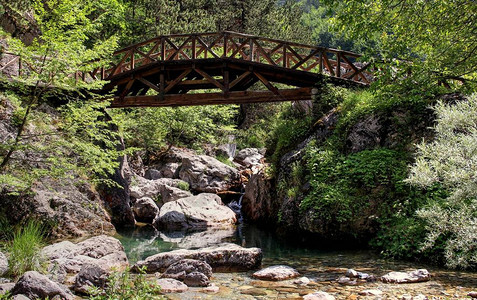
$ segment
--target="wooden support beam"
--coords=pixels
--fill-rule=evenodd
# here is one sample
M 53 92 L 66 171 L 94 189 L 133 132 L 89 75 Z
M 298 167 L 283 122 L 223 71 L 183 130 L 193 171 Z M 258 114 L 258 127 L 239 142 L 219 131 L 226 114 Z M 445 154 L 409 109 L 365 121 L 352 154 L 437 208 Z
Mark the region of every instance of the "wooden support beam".
M 111 104 L 111 108 L 130 107 L 156 107 L 179 106 L 213 105 L 218 104 L 233 104 L 256 103 L 287 101 L 292 101 L 311 100 L 311 88 L 301 88 L 299 89 L 291 89 L 281 90 L 280 93 L 281 97 L 278 96 L 269 91 L 232 91 L 227 98 L 221 93 L 191 94 L 182 94 L 164 95 L 163 99 L 159 96 L 130 96 L 126 97 L 122 100 L 115 98 Z
M 156 91 L 160 93 L 161 91 L 160 87 L 159 87 L 156 85 L 145 79 L 145 78 L 140 77 L 138 78 L 137 79 L 137 80 L 149 87 Z
M 202 76 L 211 83 L 215 85 L 218 88 L 225 92 L 225 87 L 221 84 L 215 79 L 205 72 L 197 68 L 193 68 L 193 70 Z
M 268 89 L 276 95 L 281 96 L 277 88 L 270 83 L 264 76 L 259 73 L 255 71 L 253 73 Z
M 177 84 L 185 77 L 191 72 L 192 72 L 192 68 L 191 68 L 189 69 L 188 69 L 183 72 L 175 79 L 170 83 L 169 83 L 167 87 L 165 87 L 164 92 L 165 93 L 169 92 L 173 87 Z

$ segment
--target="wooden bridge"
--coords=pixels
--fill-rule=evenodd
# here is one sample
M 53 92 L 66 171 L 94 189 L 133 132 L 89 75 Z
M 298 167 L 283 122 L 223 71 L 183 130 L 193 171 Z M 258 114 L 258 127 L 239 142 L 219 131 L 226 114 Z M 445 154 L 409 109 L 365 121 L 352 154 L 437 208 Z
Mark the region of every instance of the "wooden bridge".
M 216 33 L 180 34 L 157 37 L 147 41 L 130 46 L 115 52 L 110 66 L 97 68 L 88 72 L 76 72 L 75 77 L 86 81 L 103 80 L 108 81 L 101 92 L 114 92 L 112 107 L 172 106 L 221 104 L 235 104 L 261 102 L 310 100 L 311 88 L 325 78 L 334 85 L 357 86 L 367 86 L 373 77 L 366 70 L 369 65 L 356 62 L 360 55 L 350 52 L 248 35 L 234 32 L 225 31 Z M 256 82 L 261 82 L 265 88 L 262 90 L 250 89 Z

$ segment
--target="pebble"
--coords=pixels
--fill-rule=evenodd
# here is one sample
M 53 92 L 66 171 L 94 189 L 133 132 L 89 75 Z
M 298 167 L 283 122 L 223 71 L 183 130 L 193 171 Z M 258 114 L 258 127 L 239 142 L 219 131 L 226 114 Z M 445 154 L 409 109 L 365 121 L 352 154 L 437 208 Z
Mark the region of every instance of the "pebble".
M 472 298 L 477 298 L 477 292 L 476 291 L 472 291 L 468 293 L 467 296 L 470 296 Z

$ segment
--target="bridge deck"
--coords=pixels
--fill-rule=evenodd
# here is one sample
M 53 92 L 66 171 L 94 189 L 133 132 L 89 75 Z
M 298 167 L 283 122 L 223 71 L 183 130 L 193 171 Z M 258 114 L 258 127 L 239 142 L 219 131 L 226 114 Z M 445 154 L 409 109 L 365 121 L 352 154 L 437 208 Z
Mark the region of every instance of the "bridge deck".
M 357 86 L 367 86 L 372 79 L 372 75 L 366 71 L 369 65 L 356 62 L 360 55 L 349 52 L 225 31 L 217 33 L 181 34 L 162 36 L 118 50 L 114 54 L 109 67 L 100 67 L 88 72 L 77 71 L 74 75 L 76 79 L 85 81 L 104 80 L 108 82 L 100 92 L 114 94 L 113 107 L 197 105 L 235 103 L 310 100 L 310 87 L 325 78 L 334 85 Z M 263 91 L 247 91 L 259 81 L 267 89 Z M 282 84 L 281 90 L 275 85 Z

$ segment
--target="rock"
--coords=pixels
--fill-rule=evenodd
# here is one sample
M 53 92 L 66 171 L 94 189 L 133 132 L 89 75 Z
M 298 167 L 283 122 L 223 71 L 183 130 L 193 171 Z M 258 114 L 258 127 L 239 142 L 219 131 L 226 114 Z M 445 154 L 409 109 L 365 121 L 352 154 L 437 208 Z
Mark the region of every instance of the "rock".
M 354 278 L 358 277 L 358 272 L 353 269 L 348 269 L 345 275 L 345 276 L 350 278 Z
M 191 272 L 186 275 L 184 279 L 184 283 L 188 286 L 193 287 L 204 287 L 208 286 L 210 282 L 208 277 L 204 274 L 199 272 Z
M 263 280 L 277 281 L 286 280 L 292 278 L 298 277 L 300 275 L 298 271 L 295 270 L 295 269 L 288 266 L 280 265 L 276 265 L 278 266 L 271 266 L 256 272 L 252 275 L 255 278 Z
M 212 275 L 212 267 L 204 261 L 191 259 L 183 259 L 169 266 L 166 270 L 162 275 L 163 278 L 171 278 L 183 281 L 188 274 L 194 272 L 198 272 L 203 274 L 209 279 Z M 189 284 L 186 285 L 190 286 Z
M 413 297 L 412 296 L 408 294 L 404 294 L 403 296 L 402 294 L 401 300 L 413 300 Z
M 262 172 L 256 174 L 252 174 L 245 188 L 245 192 L 242 201 L 242 205 L 241 212 L 247 219 L 256 222 L 275 222 L 279 208 L 279 203 L 274 195 L 275 193 L 272 179 Z
M 226 242 L 226 238 L 227 239 L 234 236 L 237 230 L 233 227 L 227 228 L 208 228 L 203 231 L 189 231 L 185 230 L 177 231 L 160 231 L 160 237 L 163 241 L 177 244 L 178 248 L 185 249 L 194 249 L 203 248 L 215 245 Z
M 216 193 L 222 191 L 229 190 L 232 186 L 237 185 L 237 182 L 240 178 L 238 170 L 223 163 L 212 157 L 201 155 L 195 155 L 197 156 L 184 157 L 182 161 L 182 166 L 179 173 L 180 178 L 185 181 L 188 182 L 192 189 L 199 192 Z
M 144 179 L 145 178 L 149 180 L 154 180 L 159 179 L 164 177 L 166 176 L 162 176 L 161 172 L 155 169 L 149 169 L 145 171 Z
M 129 265 L 127 257 L 123 247 L 119 240 L 109 236 L 101 235 L 86 240 L 77 244 L 65 241 L 50 245 L 42 249 L 41 253 L 49 260 L 48 271 L 50 279 L 63 283 L 68 274 L 75 275 L 82 269 L 83 265 L 91 264 L 95 264 L 108 271 L 115 269 L 120 270 L 125 268 Z
M 154 221 L 154 226 L 157 228 L 176 229 L 205 229 L 208 227 L 229 227 L 234 225 L 237 221 L 235 213 L 228 207 L 222 204 L 221 198 L 217 195 L 204 193 L 196 196 L 188 197 L 164 204 L 160 210 L 159 214 Z
M 293 282 L 294 283 L 299 285 L 304 286 L 308 285 L 310 283 L 310 279 L 309 279 L 306 277 L 302 277 L 298 279 Z
M 418 294 L 418 295 L 413 297 L 413 300 L 427 300 L 428 298 L 428 297 L 422 294 Z
M 161 287 L 161 292 L 164 293 L 180 293 L 184 292 L 188 290 L 188 286 L 181 282 L 177 280 L 169 278 L 161 278 L 163 279 L 159 279 L 155 282 Z
M 472 298 L 477 298 L 477 292 L 476 291 L 472 291 L 468 293 L 467 296 L 470 296 Z
M 160 208 L 163 204 L 183 198 L 192 196 L 191 192 L 180 189 L 179 187 L 189 185 L 183 181 L 178 179 L 162 178 L 154 180 L 148 180 L 138 176 L 135 176 L 131 185 L 130 188 L 131 197 L 138 199 L 148 197 L 156 200 L 156 205 Z
M 18 294 L 16 295 L 15 295 L 10 299 L 15 300 L 29 300 L 31 299 L 26 296 L 22 294 Z
M 159 209 L 155 202 L 151 198 L 147 197 L 142 197 L 144 198 L 140 198 L 135 201 L 132 207 L 135 217 L 136 220 L 141 222 L 150 223 L 153 221 L 159 212 Z
M 250 148 L 246 148 L 239 151 L 234 158 L 234 161 L 246 167 L 250 167 L 254 165 L 257 165 L 262 164 L 262 160 L 264 159 L 265 149 Z
M 149 257 L 142 261 L 138 261 L 131 269 L 136 271 L 140 268 L 145 267 L 145 269 L 148 273 L 163 272 L 171 265 L 176 262 L 185 259 L 193 259 L 205 261 L 215 270 L 237 271 L 254 269 L 260 266 L 262 258 L 262 251 L 258 248 L 244 248 L 235 244 L 227 243 L 219 245 L 195 250 L 189 250 L 183 249 L 160 253 Z
M 405 273 L 406 272 L 391 272 L 381 277 L 380 280 L 385 283 L 412 283 L 429 281 L 431 277 L 430 273 L 425 269 L 420 269 L 418 270 L 417 270 Z
M 46 276 L 39 273 L 35 271 L 28 271 L 19 279 L 12 290 L 12 295 L 22 294 L 32 299 L 41 298 L 43 299 L 47 297 L 52 298 L 58 295 L 62 298 L 68 300 L 74 298 L 69 290 L 50 280 Z
M 75 280 L 74 289 L 76 292 L 84 294 L 89 294 L 90 289 L 93 287 L 104 288 L 107 282 L 109 274 L 105 269 L 94 263 L 90 263 L 82 266 L 81 270 L 77 275 Z
M 344 276 L 337 278 L 337 282 L 342 285 L 356 285 L 357 283 L 357 281 L 345 276 Z
M 364 296 L 382 296 L 383 294 L 384 293 L 380 290 L 374 289 L 367 289 L 369 290 L 364 290 L 360 292 L 359 291 L 359 295 Z
M 210 284 L 209 286 L 204 288 L 202 291 L 207 293 L 211 293 L 214 294 L 219 292 L 220 288 L 214 284 Z
M 0 277 L 7 273 L 9 268 L 8 265 L 8 260 L 6 256 L 1 251 L 0 253 Z
M 6 293 L 10 291 L 14 288 L 15 284 L 16 283 L 3 283 L 1 284 L 0 285 L 0 296 L 5 294 Z
M 249 295 L 254 296 L 266 296 L 267 294 L 266 290 L 265 289 L 257 288 L 249 288 L 241 291 L 241 294 Z
M 322 291 L 319 291 L 314 293 L 308 294 L 304 296 L 303 297 L 304 300 L 335 300 L 335 297 L 327 293 Z

